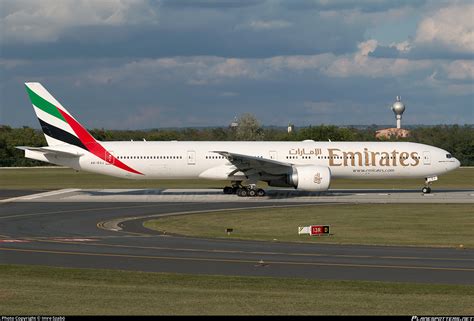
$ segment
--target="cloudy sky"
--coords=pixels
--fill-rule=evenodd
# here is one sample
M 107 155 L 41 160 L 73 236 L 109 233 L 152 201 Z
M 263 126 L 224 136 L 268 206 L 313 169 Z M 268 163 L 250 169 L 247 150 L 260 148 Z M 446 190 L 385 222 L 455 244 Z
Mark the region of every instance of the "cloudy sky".
M 413 0 L 290 0 L 286 1 L 252 0 L 158 0 L 1 0 L 0 8 L 0 124 L 39 127 L 22 84 L 27 81 L 40 81 L 81 123 L 90 128 L 131 129 L 147 128 L 227 125 L 236 116 L 246 112 L 254 113 L 264 125 L 285 125 L 291 122 L 299 126 L 314 124 L 391 124 L 396 122 L 389 107 L 399 94 L 408 107 L 403 118 L 404 124 L 474 124 L 474 5 L 473 1 Z

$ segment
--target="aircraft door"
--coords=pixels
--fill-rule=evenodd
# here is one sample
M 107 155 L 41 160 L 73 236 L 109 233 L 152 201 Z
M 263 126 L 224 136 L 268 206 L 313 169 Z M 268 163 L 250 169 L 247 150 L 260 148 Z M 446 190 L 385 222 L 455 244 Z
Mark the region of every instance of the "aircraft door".
M 196 152 L 194 151 L 188 151 L 187 154 L 187 164 L 190 165 L 195 165 L 196 163 Z
M 425 165 L 429 165 L 431 164 L 431 160 L 430 153 L 429 151 L 424 151 L 423 154 L 423 164 Z
M 275 151 L 269 151 L 269 156 L 271 160 L 277 160 L 277 152 Z

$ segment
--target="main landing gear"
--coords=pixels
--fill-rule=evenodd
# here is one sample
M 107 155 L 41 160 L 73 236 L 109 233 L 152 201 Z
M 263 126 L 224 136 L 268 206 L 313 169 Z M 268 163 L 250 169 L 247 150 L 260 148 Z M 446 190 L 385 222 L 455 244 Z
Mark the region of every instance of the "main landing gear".
M 257 188 L 255 184 L 251 184 L 248 186 L 242 186 L 240 181 L 232 185 L 232 187 L 228 186 L 224 187 L 223 191 L 225 195 L 226 194 L 235 194 L 241 197 L 262 197 L 266 195 L 265 191 L 261 188 Z
M 433 176 L 435 177 L 426 177 L 425 180 L 425 185 L 422 189 L 422 193 L 424 194 L 428 194 L 431 193 L 431 183 L 438 180 L 437 176 Z

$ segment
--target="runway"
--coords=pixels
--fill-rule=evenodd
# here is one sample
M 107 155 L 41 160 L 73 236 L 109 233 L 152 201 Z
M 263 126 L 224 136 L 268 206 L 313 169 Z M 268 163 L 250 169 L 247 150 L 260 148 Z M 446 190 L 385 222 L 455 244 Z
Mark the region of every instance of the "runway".
M 224 195 L 221 189 L 80 189 L 70 188 L 39 193 L 24 194 L 14 195 L 14 191 L 0 191 L 0 203 L 11 202 L 28 202 L 32 201 L 39 202 L 175 202 L 186 203 L 190 202 L 205 203 L 209 202 L 256 203 L 284 203 L 288 202 L 309 203 L 371 203 L 375 204 L 380 203 L 474 203 L 474 189 L 443 189 L 435 190 L 429 194 L 423 194 L 420 190 L 400 189 L 331 189 L 326 192 L 304 192 L 291 189 L 268 189 L 266 197 L 239 197 L 235 195 Z M 2 196 L 7 194 L 9 197 Z
M 366 280 L 452 284 L 474 284 L 474 250 L 466 249 L 374 246 L 283 243 L 277 242 L 242 241 L 227 239 L 203 239 L 159 234 L 144 228 L 141 223 L 150 217 L 180 213 L 224 209 L 294 205 L 300 201 L 292 199 L 272 201 L 269 197 L 263 201 L 242 202 L 237 196 L 234 201 L 208 202 L 166 202 L 162 201 L 146 202 L 69 202 L 61 197 L 78 191 L 54 191 L 45 196 L 50 201 L 45 201 L 42 196 L 18 196 L 24 199 L 10 200 L 0 205 L 0 264 L 30 264 L 84 268 L 96 268 L 179 273 L 312 278 L 319 279 Z M 318 197 L 311 202 L 305 200 L 304 204 L 319 204 Z M 55 196 L 58 201 L 51 201 Z

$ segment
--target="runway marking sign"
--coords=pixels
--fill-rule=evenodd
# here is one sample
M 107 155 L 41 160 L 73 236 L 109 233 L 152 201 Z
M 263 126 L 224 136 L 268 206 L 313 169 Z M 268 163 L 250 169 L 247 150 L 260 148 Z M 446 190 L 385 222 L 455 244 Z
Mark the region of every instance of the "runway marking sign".
M 315 235 L 329 235 L 329 225 L 315 225 L 311 226 L 311 231 L 310 235 L 314 236 Z
M 298 234 L 308 234 L 312 236 L 318 236 L 325 235 L 329 236 L 330 234 L 330 226 L 328 225 L 313 225 L 309 226 L 303 227 L 298 227 Z
M 14 239 L 0 239 L 0 243 L 27 243 L 31 241 L 26 240 Z

